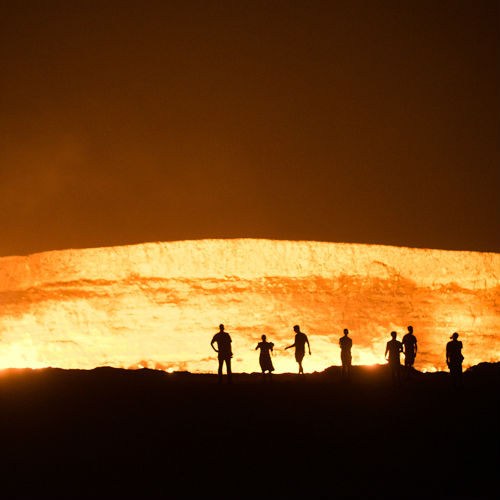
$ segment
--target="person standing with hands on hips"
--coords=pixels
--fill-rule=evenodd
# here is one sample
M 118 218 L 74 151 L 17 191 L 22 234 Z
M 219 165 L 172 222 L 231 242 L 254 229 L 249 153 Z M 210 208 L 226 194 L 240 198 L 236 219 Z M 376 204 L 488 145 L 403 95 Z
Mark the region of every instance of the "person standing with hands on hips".
M 222 383 L 222 378 L 223 364 L 226 363 L 227 374 L 228 378 L 228 383 L 232 383 L 231 362 L 232 355 L 231 343 L 232 341 L 230 335 L 224 331 L 224 325 L 220 323 L 219 328 L 219 332 L 215 334 L 210 344 L 214 351 L 218 353 L 218 369 L 219 383 Z M 218 349 L 214 348 L 214 343 L 217 343 Z

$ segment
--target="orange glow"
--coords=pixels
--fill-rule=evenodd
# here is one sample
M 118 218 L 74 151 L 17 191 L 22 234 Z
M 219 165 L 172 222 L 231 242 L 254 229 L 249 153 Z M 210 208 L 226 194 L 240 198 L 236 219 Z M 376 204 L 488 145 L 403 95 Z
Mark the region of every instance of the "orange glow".
M 292 350 L 285 351 L 284 347 L 293 341 L 293 324 L 299 324 L 311 341 L 312 356 L 306 355 L 303 368 L 309 372 L 340 364 L 338 341 L 344 328 L 349 328 L 353 341 L 353 363 L 368 365 L 384 363 L 384 350 L 390 331 L 397 330 L 399 340 L 411 323 L 420 345 L 415 368 L 422 370 L 445 369 L 444 348 L 452 332 L 457 331 L 464 344 L 465 366 L 500 359 L 500 254 L 401 248 L 388 246 L 241 239 L 237 240 L 207 240 L 144 244 L 104 248 L 47 252 L 24 257 L 0 257 L 0 368 L 31 367 L 92 368 L 105 365 L 129 368 L 147 367 L 170 371 L 215 372 L 215 357 L 209 343 L 219 324 L 224 323 L 233 340 L 233 370 L 241 372 L 259 371 L 258 356 L 254 349 L 263 332 L 276 345 L 273 362 L 277 372 L 295 372 L 297 367 Z

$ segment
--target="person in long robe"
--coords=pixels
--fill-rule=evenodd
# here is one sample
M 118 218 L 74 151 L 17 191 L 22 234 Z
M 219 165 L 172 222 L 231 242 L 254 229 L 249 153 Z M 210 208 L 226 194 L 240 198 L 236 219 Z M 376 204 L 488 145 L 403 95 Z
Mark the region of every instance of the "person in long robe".
M 401 342 L 397 340 L 397 332 L 393 331 L 391 334 L 392 339 L 387 342 L 385 353 L 385 356 L 391 369 L 393 382 L 400 382 L 400 372 L 401 366 L 400 359 L 400 355 L 403 350 L 403 346 Z
M 348 379 L 350 378 L 352 361 L 351 348 L 352 350 L 352 339 L 348 336 L 349 332 L 348 329 L 344 329 L 344 336 L 339 339 L 339 344 L 341 351 L 342 377 Z
M 446 348 L 446 361 L 452 377 L 452 382 L 454 387 L 463 387 L 462 370 L 462 364 L 464 357 L 462 354 L 462 350 L 463 346 L 462 342 L 457 340 L 459 335 L 455 331 L 449 339 L 453 339 L 447 343 Z
M 263 378 L 265 381 L 266 373 L 268 371 L 270 381 L 272 377 L 272 371 L 274 371 L 274 367 L 272 362 L 271 353 L 273 352 L 274 344 L 271 342 L 267 342 L 265 334 L 261 336 L 262 341 L 258 343 L 255 349 L 256 350 L 260 349 L 259 359 L 259 363 L 261 368 Z

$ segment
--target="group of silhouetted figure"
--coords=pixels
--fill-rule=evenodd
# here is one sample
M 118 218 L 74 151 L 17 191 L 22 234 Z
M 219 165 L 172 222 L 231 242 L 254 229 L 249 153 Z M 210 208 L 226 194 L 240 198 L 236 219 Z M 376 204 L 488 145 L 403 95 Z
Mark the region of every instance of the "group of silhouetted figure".
M 393 383 L 401 383 L 401 353 L 404 353 L 404 365 L 408 379 L 412 372 L 417 353 L 417 340 L 412 326 L 408 326 L 408 331 L 403 337 L 401 343 L 397 338 L 397 332 L 391 331 L 391 339 L 386 343 L 385 356 L 391 369 Z M 231 345 L 232 341 L 230 335 L 224 330 L 224 324 L 219 324 L 219 330 L 212 339 L 211 346 L 218 354 L 218 369 L 219 383 L 223 377 L 223 367 L 226 363 L 228 382 L 232 382 L 231 359 L 233 355 Z M 462 363 L 464 358 L 462 354 L 463 343 L 458 340 L 458 333 L 454 332 L 446 346 L 446 362 L 452 377 L 452 382 L 455 387 L 462 387 Z M 261 340 L 254 350 L 260 350 L 259 361 L 264 381 L 267 375 L 271 381 L 274 368 L 272 361 L 273 343 L 267 341 L 266 335 L 262 335 Z M 339 340 L 341 362 L 342 366 L 341 373 L 343 379 L 350 380 L 351 375 L 352 357 L 351 351 L 353 343 L 348 330 L 344 328 L 343 335 Z M 309 355 L 311 355 L 309 340 L 306 334 L 301 331 L 299 325 L 295 325 L 293 329 L 295 333 L 294 343 L 284 348 L 286 349 L 295 348 L 295 358 L 299 368 L 299 375 L 304 375 L 304 370 L 302 364 L 307 345 Z M 217 349 L 213 345 L 217 343 Z

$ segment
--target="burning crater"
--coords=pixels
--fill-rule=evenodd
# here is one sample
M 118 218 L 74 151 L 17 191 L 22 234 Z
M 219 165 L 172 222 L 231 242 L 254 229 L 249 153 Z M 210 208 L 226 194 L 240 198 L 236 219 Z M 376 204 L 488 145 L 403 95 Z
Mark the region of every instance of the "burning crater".
M 219 324 L 224 323 L 233 340 L 233 370 L 246 372 L 259 371 L 258 354 L 254 349 L 263 332 L 276 346 L 274 364 L 277 372 L 296 371 L 293 352 L 283 350 L 293 339 L 292 325 L 299 324 L 309 337 L 313 353 L 304 360 L 305 371 L 321 370 L 340 362 L 338 340 L 344 328 L 349 328 L 353 341 L 353 364 L 383 363 L 385 345 L 391 330 L 397 330 L 400 339 L 409 324 L 413 325 L 419 348 L 415 366 L 419 370 L 436 370 L 445 368 L 445 345 L 452 332 L 457 331 L 464 344 L 465 366 L 500 359 L 500 254 L 474 252 L 419 249 L 357 244 L 238 239 L 151 243 L 116 247 L 46 252 L 32 255 L 0 258 L 0 367 L 31 367 L 92 368 L 105 365 L 129 368 L 143 367 L 213 373 L 217 366 L 209 343 Z

